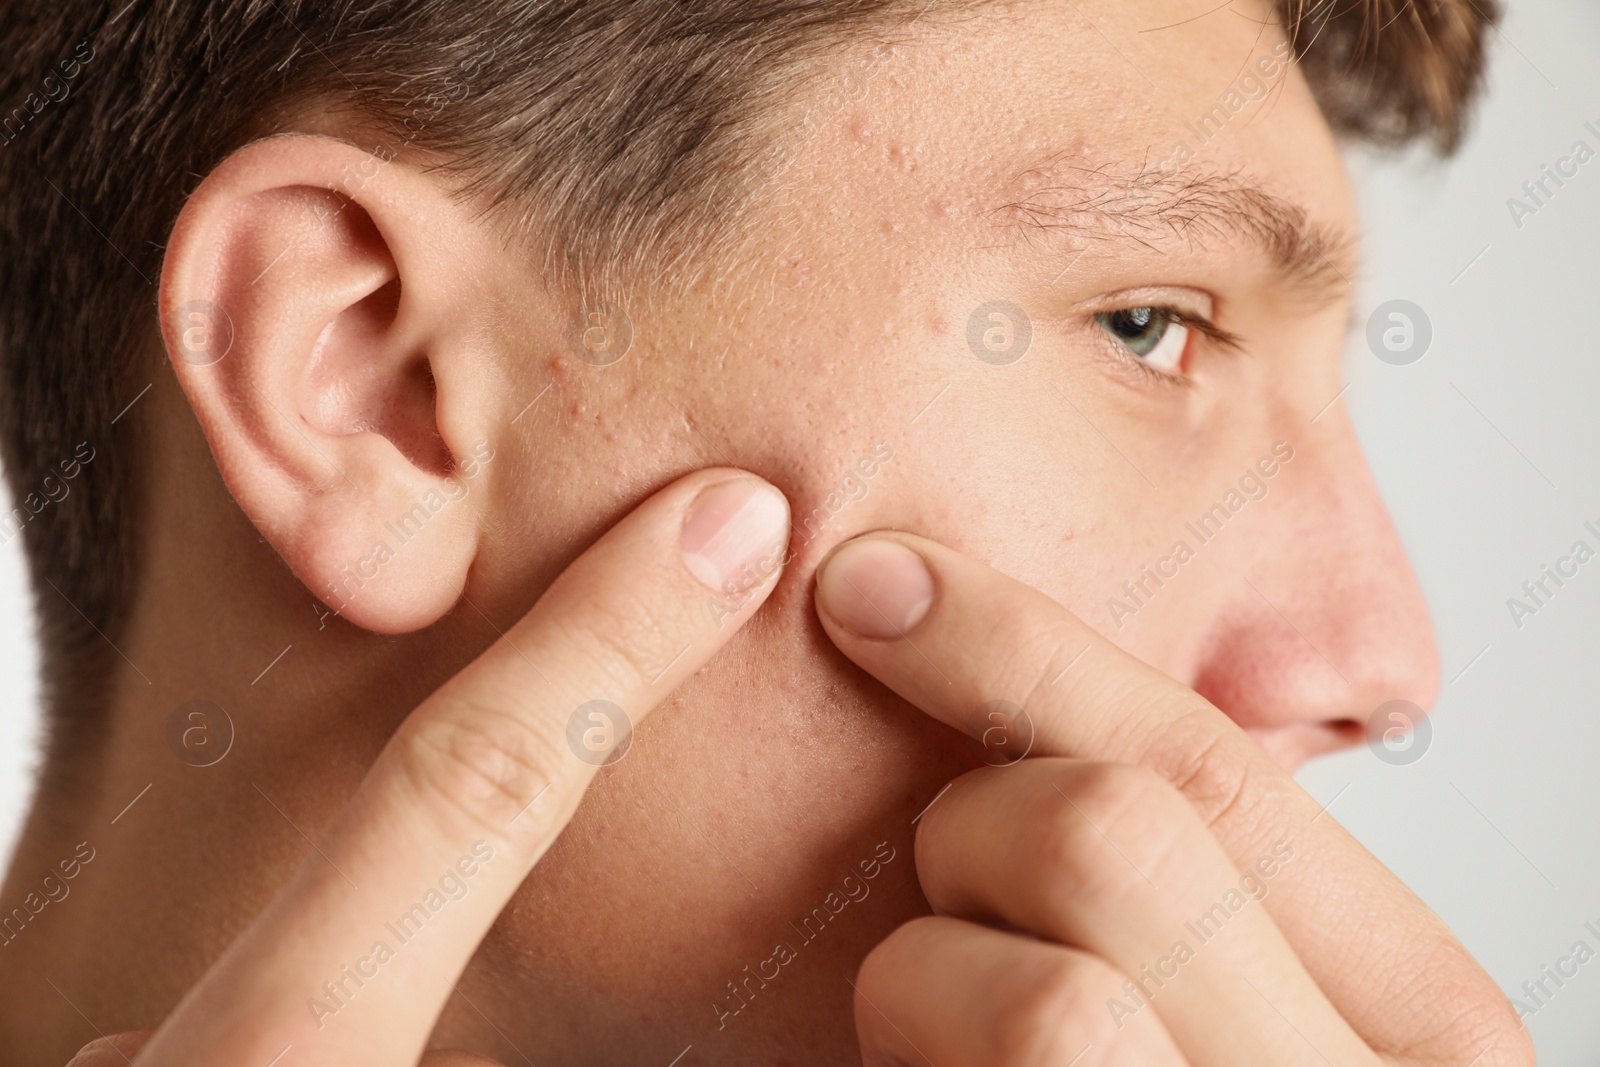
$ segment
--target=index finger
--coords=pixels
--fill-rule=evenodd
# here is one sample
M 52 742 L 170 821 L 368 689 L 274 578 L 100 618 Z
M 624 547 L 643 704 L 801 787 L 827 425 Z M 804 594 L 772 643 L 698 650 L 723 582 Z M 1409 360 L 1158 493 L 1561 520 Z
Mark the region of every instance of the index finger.
M 1003 725 L 1030 754 L 1140 765 L 1156 771 L 1191 802 L 1239 870 L 1248 870 L 1278 842 L 1292 844 L 1296 859 L 1277 873 L 1265 905 L 1331 1002 L 1378 1051 L 1419 1055 L 1422 1034 L 1452 1048 L 1474 1043 L 1465 1060 L 1515 1021 L 1498 990 L 1438 918 L 1350 835 L 1236 724 L 1197 693 L 1117 647 L 1046 595 L 936 543 L 909 534 L 881 532 L 844 544 L 821 565 L 815 595 L 823 627 L 842 651 L 904 698 L 954 728 L 978 737 L 993 724 L 989 714 L 1003 700 L 1015 716 Z M 1403 1011 L 1371 991 L 1414 985 L 1419 975 L 1440 995 L 1408 997 Z
M 414 711 L 387 744 L 339 819 L 286 888 L 185 999 L 140 1056 L 141 1064 L 266 1064 L 294 1049 L 286 1064 L 415 1063 L 459 973 L 515 889 L 565 825 L 599 766 L 622 750 L 634 724 L 709 659 L 759 606 L 773 586 L 788 538 L 788 504 L 776 489 L 752 475 L 725 469 L 694 473 L 655 494 L 575 561 L 515 626 Z

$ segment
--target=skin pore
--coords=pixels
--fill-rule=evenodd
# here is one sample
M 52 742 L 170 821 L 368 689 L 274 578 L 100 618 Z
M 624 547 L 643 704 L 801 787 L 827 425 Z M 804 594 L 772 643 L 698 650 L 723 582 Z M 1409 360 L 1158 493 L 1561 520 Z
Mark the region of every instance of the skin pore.
M 0 978 L 15 992 L 0 1041 L 38 1062 L 63 1062 L 95 1032 L 153 1027 L 277 890 L 325 830 L 404 714 L 517 620 L 566 563 L 651 491 L 700 466 L 737 465 L 772 481 L 793 505 L 793 556 L 763 612 L 640 728 L 626 759 L 601 773 L 568 831 L 535 870 L 480 950 L 439 1026 L 440 1042 L 519 1062 L 665 1064 L 691 1043 L 699 1062 L 850 1062 L 857 1056 L 848 980 L 869 949 L 925 906 L 911 861 L 912 821 L 952 777 L 980 763 L 971 743 L 906 705 L 848 662 L 823 635 L 810 599 L 816 563 L 846 537 L 887 526 L 934 538 L 1046 593 L 1120 645 L 1215 702 L 1288 766 L 1352 740 L 1385 700 L 1431 703 L 1438 670 L 1425 608 L 1338 403 L 1354 210 L 1335 146 L 1304 82 L 1290 69 L 1202 142 L 1193 125 L 1280 43 L 1263 7 L 1236 6 L 1174 27 L 1168 4 L 1108 2 L 996 5 L 952 26 L 918 23 L 864 66 L 841 98 L 828 77 L 796 97 L 793 152 L 741 222 L 742 243 L 715 280 L 686 295 L 638 294 L 630 351 L 605 368 L 576 358 L 570 310 L 491 227 L 425 199 L 431 178 L 399 159 L 375 173 L 372 192 L 422 190 L 416 227 L 438 226 L 457 255 L 416 281 L 473 300 L 399 321 L 436 362 L 442 435 L 462 453 L 481 437 L 492 456 L 444 513 L 464 561 L 431 540 L 385 569 L 339 619 L 306 591 L 338 568 L 301 550 L 294 504 L 257 490 L 269 478 L 225 441 L 230 426 L 163 372 L 154 381 L 148 572 L 128 635 L 112 733 L 82 792 L 36 810 L 5 890 L 8 901 L 85 839 L 96 849 L 72 892 L 0 953 Z M 878 877 L 746 1003 L 730 990 L 862 863 L 877 858 Z M 203 769 L 176 759 L 166 737 L 172 710 L 197 698 L 226 707 L 237 733 L 227 758 Z M 273 269 L 263 302 L 315 283 L 319 250 L 353 263 L 395 232 L 376 205 L 379 237 L 350 222 Z M 344 368 L 326 361 L 288 387 L 307 421 L 332 434 L 363 424 Z M 978 358 L 967 338 L 975 310 L 994 299 L 1020 306 L 1032 326 L 1026 355 L 1004 366 Z M 1113 311 L 1166 307 L 1193 323 L 1161 371 L 1117 339 Z M 337 326 L 353 347 L 392 322 L 381 299 Z M 426 563 L 465 598 L 421 633 L 436 596 L 415 572 Z M 1232 492 L 1245 501 L 1204 541 L 1188 528 Z M 245 328 L 222 373 L 259 358 Z M 229 402 L 250 411 L 252 390 L 226 386 Z M 1161 171 L 1180 141 L 1195 157 Z M 372 515 L 404 513 L 404 491 Z M 426 469 L 426 446 L 396 446 Z

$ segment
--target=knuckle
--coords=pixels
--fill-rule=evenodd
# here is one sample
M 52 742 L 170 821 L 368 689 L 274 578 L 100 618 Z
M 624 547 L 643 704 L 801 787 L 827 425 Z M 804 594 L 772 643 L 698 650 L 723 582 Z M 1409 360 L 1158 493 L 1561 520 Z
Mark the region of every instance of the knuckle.
M 541 736 L 532 726 L 510 713 L 474 704 L 453 705 L 449 712 L 406 724 L 398 740 L 397 753 L 405 780 L 424 800 L 504 840 L 512 823 L 537 795 L 554 782 L 561 767 L 557 738 Z
M 1476 1067 L 1532 1067 L 1536 1062 L 1536 1053 L 1531 1035 L 1514 1010 L 1502 997 L 1476 998 L 1466 1005 L 1453 1007 L 1440 1022 L 1437 1042 L 1423 1042 L 1424 1047 L 1407 1051 L 1406 1058 L 1410 1062 L 1444 1065 L 1470 1062 Z
M 1251 752 L 1232 735 L 1232 728 L 1219 729 L 1215 718 L 1223 714 L 1207 706 L 1181 717 L 1164 731 L 1162 751 L 1153 754 L 1152 764 L 1187 800 L 1208 827 L 1221 827 L 1253 814 L 1261 807 L 1263 779 L 1251 773 Z
M 1416 1038 L 1410 1047 L 1388 1050 L 1409 1062 L 1437 1065 L 1471 1063 L 1476 1067 L 1530 1067 L 1537 1061 L 1531 1034 L 1509 999 L 1459 943 L 1448 937 L 1409 958 L 1404 973 L 1433 975 L 1429 982 L 1405 988 L 1391 998 L 1395 1015 L 1413 1020 L 1410 1031 Z
M 1053 683 L 1059 675 L 1062 666 L 1076 659 L 1083 650 L 1086 640 L 1076 620 L 1071 621 L 1026 619 L 1011 622 L 1012 631 L 989 647 L 1011 649 L 1002 677 L 1015 677 L 1026 681 L 1024 707 L 1045 706 L 1050 698 L 1059 695 Z
M 1466 1044 L 1474 1048 L 1465 1054 L 1481 1056 L 1484 1067 L 1532 1067 L 1536 1062 L 1536 1052 L 1531 1034 L 1508 1003 L 1495 999 L 1484 1001 L 1466 1011 L 1456 1020 L 1457 1032 L 1472 1037 Z
M 1122 978 L 1109 964 L 1094 956 L 1055 950 L 1030 967 L 1012 996 L 1006 997 L 992 1019 L 991 1041 L 997 1052 L 996 1063 L 1025 1067 L 1064 1064 L 1079 1055 L 1086 1045 L 1105 1049 L 1117 1039 L 1106 1002 L 1115 995 Z

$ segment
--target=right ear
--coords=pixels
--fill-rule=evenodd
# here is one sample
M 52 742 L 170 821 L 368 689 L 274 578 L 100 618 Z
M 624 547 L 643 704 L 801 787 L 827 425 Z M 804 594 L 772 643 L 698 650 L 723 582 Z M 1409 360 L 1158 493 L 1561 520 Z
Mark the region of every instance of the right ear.
M 202 181 L 179 215 L 166 253 L 159 298 L 163 335 L 171 363 L 202 427 L 226 484 L 243 510 L 302 581 L 334 610 L 367 629 L 398 634 L 430 624 L 452 608 L 464 586 L 486 524 L 496 435 L 504 428 L 501 342 L 491 314 L 501 242 L 435 173 L 322 136 L 280 135 L 241 148 Z

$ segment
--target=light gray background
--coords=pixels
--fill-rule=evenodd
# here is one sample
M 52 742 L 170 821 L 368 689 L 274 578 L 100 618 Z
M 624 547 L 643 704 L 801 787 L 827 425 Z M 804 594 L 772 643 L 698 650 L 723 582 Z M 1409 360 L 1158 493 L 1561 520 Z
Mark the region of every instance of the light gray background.
M 1600 152 L 1600 140 L 1583 122 L 1600 127 L 1600 10 L 1581 0 L 1523 0 L 1510 15 L 1495 45 L 1489 98 L 1471 142 L 1448 167 L 1416 160 L 1352 160 L 1367 219 L 1367 268 L 1347 362 L 1348 404 L 1434 609 L 1443 653 L 1445 686 L 1426 754 L 1410 766 L 1389 766 L 1364 749 L 1314 764 L 1301 780 L 1331 811 L 1445 918 L 1511 996 L 1581 939 L 1600 952 L 1600 939 L 1583 929 L 1585 919 L 1600 927 L 1600 774 L 1600 558 L 1590 563 L 1518 630 L 1505 602 L 1581 537 L 1600 547 L 1582 523 L 1600 524 L 1600 312 L 1595 242 L 1600 236 L 1600 157 L 1590 162 L 1518 229 L 1506 201 L 1582 138 Z M 9 851 L 35 759 L 36 665 L 19 542 L 0 547 L 0 842 Z M 1597 957 L 1526 1020 L 1547 1065 L 1600 1065 L 1600 962 Z M 1369 310 L 1390 299 L 1413 300 L 1432 320 L 1433 344 L 1419 363 L 1399 367 L 1379 363 L 1365 345 Z

